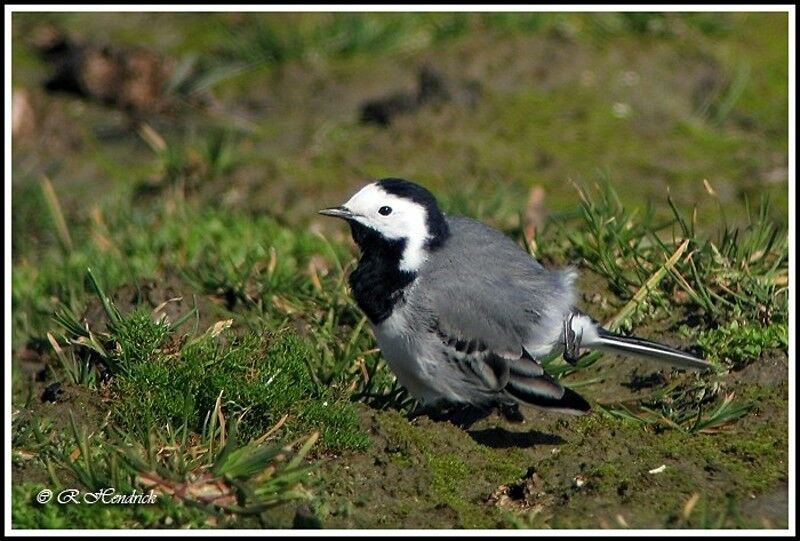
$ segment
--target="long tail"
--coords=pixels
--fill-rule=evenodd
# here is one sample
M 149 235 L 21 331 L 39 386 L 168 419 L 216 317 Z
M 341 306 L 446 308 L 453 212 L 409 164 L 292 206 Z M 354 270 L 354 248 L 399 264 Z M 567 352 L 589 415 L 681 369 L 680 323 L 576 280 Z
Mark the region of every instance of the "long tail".
M 636 337 L 623 336 L 604 329 L 600 324 L 594 321 L 587 315 L 577 312 L 567 317 L 565 324 L 565 343 L 567 353 L 574 352 L 583 347 L 630 355 L 667 363 L 682 368 L 704 371 L 715 368 L 713 364 L 689 354 L 656 342 Z

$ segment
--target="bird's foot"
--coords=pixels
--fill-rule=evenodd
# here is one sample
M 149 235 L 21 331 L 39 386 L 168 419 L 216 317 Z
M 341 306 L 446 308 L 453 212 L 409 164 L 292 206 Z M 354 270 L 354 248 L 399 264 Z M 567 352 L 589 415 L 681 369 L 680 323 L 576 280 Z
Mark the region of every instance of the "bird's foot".
M 508 421 L 514 423 L 523 423 L 525 419 L 517 403 L 507 404 L 509 403 L 498 403 L 497 406 L 498 411 L 503 418 Z

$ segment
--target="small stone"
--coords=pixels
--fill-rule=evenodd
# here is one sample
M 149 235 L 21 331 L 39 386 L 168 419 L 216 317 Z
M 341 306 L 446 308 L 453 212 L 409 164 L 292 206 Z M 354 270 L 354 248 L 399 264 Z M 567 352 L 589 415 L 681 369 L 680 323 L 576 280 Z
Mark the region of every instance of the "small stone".
M 624 118 L 628 117 L 631 113 L 631 107 L 627 103 L 619 102 L 615 102 L 612 107 L 612 112 L 615 117 L 620 118 Z

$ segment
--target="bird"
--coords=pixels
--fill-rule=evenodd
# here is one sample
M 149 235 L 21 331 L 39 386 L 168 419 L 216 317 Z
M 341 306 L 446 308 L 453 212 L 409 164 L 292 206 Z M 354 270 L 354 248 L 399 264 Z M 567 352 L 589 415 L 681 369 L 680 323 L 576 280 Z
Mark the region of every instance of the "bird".
M 713 368 L 712 363 L 673 348 L 646 339 L 613 333 L 576 307 L 576 268 L 548 269 L 508 236 L 484 223 L 464 216 L 446 215 L 431 192 L 420 184 L 400 178 L 385 178 L 365 185 L 342 205 L 320 210 L 320 214 L 346 220 L 361 257 L 348 279 L 352 295 L 370 323 L 382 355 L 401 385 L 415 398 L 424 412 L 464 408 L 485 412 L 496 407 L 516 417 L 522 404 L 580 416 L 591 411 L 590 402 L 546 372 L 542 361 L 560 353 L 571 365 L 577 362 L 581 349 L 594 349 L 660 361 L 682 368 L 704 371 Z

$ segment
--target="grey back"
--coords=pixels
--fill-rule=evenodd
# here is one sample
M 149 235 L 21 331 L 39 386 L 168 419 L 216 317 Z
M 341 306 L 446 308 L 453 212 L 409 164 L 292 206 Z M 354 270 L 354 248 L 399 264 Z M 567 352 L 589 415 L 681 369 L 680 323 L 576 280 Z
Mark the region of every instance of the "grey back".
M 575 275 L 572 269 L 552 271 L 546 269 L 512 240 L 493 228 L 467 217 L 446 217 L 452 234 L 444 246 L 435 251 L 420 271 L 413 297 L 406 301 L 413 303 L 421 316 L 450 336 L 479 340 L 495 353 L 512 359 L 520 357 L 524 346 L 534 357 L 559 339 L 564 318 L 574 304 L 573 284 Z

